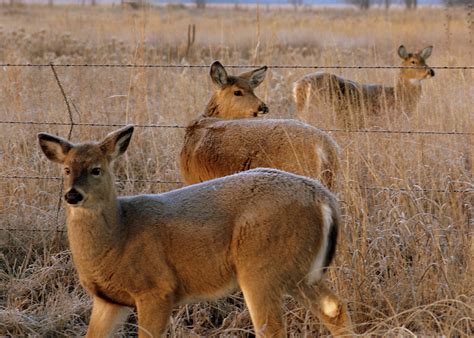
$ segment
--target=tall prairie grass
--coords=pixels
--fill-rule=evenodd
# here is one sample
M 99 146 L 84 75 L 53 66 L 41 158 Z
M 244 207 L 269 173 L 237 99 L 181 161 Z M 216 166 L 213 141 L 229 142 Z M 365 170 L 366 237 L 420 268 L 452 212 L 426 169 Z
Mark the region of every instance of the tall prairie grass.
M 473 318 L 473 136 L 354 133 L 332 133 L 342 148 L 342 167 L 337 192 L 343 207 L 344 221 L 336 258 L 328 275 L 334 290 L 348 302 L 357 334 L 473 336 Z M 263 7 L 258 10 L 209 9 L 205 11 L 175 7 L 147 8 L 137 11 L 115 7 L 4 7 L 0 7 L 0 63 L 62 63 L 209 64 L 217 58 L 225 64 L 349 65 L 399 65 L 396 49 L 401 44 L 414 51 L 433 44 L 435 50 L 428 62 L 431 66 L 472 65 L 472 33 L 466 12 L 454 9 L 420 8 L 416 11 L 397 10 L 360 12 L 351 10 L 309 9 L 297 12 Z M 65 238 L 63 204 L 59 204 L 60 180 L 0 179 L 0 335 L 34 335 L 65 336 L 85 334 L 92 301 L 79 285 Z M 56 70 L 71 104 L 74 122 L 122 124 L 186 124 L 202 111 L 212 89 L 207 68 L 102 68 L 60 67 Z M 412 115 L 388 116 L 383 128 L 394 130 L 429 130 L 474 132 L 473 89 L 473 70 L 439 70 L 434 78 L 425 82 L 419 107 Z M 184 129 L 138 128 L 128 152 L 115 166 L 122 194 L 155 193 L 172 189 L 180 185 L 131 181 L 135 179 L 178 181 L 177 158 L 183 139 Z M 66 106 L 50 68 L 37 68 L 4 67 L 0 69 L 0 120 L 70 122 Z M 238 293 L 227 300 L 189 305 L 176 309 L 168 327 L 170 336 L 248 336 L 253 330 L 242 298 Z M 60 176 L 60 169 L 46 160 L 37 147 L 36 134 L 41 131 L 67 136 L 70 126 L 0 125 L 0 176 Z M 272 69 L 257 93 L 270 107 L 269 117 L 294 117 L 290 84 L 309 70 L 301 69 Z M 320 322 L 290 298 L 284 304 L 289 336 L 312 336 L 326 334 Z M 335 73 L 360 82 L 394 84 L 397 69 L 340 69 Z M 75 126 L 70 137 L 74 141 L 100 138 L 114 128 Z M 332 128 L 334 120 L 330 110 L 309 112 L 307 121 L 321 128 Z M 196 40 L 187 54 L 187 25 L 196 24 Z M 121 333 L 136 333 L 136 321 L 132 317 Z M 445 30 L 449 13 L 449 35 Z

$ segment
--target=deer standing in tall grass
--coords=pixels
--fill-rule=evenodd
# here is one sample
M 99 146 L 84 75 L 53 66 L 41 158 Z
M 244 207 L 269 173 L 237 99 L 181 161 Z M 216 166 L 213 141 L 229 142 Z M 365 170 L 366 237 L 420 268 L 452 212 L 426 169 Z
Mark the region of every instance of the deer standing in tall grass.
M 294 83 L 293 93 L 297 114 L 300 118 L 312 102 L 318 107 L 333 106 L 339 120 L 347 127 L 361 127 L 367 124 L 364 120 L 364 111 L 369 119 L 375 115 L 379 115 L 381 110 L 387 108 L 398 113 L 410 113 L 416 108 L 422 92 L 421 81 L 434 76 L 435 72 L 425 63 L 432 51 L 432 45 L 417 53 L 409 53 L 402 44 L 398 49 L 398 54 L 403 60 L 401 66 L 410 68 L 401 68 L 395 87 L 372 84 L 363 84 L 328 73 L 318 72 L 306 75 Z
M 281 305 L 283 295 L 291 295 L 320 318 L 333 335 L 351 335 L 351 322 L 344 303 L 324 285 L 323 276 L 334 255 L 340 219 L 338 201 L 328 190 L 315 180 L 273 169 L 256 169 L 161 194 L 117 197 L 112 170 L 113 161 L 127 150 L 134 126 L 127 126 L 108 135 L 103 141 L 74 144 L 62 138 L 44 133 L 38 135 L 41 148 L 48 159 L 63 165 L 65 199 L 67 203 L 67 232 L 73 258 L 81 283 L 93 297 L 93 309 L 87 333 L 87 337 L 103 337 L 113 335 L 117 326 L 127 318 L 130 308 L 136 308 L 138 315 L 139 337 L 158 337 L 165 333 L 168 320 L 175 305 L 221 297 L 238 288 L 242 290 L 257 336 L 285 336 Z
M 206 107 L 205 112 L 187 127 L 183 146 L 180 156 L 180 170 L 182 178 L 186 183 L 191 184 L 258 167 L 270 167 L 320 179 L 328 187 L 332 189 L 339 164 L 339 147 L 329 135 L 314 127 L 296 120 L 282 119 L 266 119 L 254 118 L 268 112 L 268 107 L 255 95 L 254 90 L 265 78 L 267 67 L 262 67 L 236 76 L 228 75 L 224 67 L 217 61 L 211 65 L 210 74 L 212 81 L 217 87 Z

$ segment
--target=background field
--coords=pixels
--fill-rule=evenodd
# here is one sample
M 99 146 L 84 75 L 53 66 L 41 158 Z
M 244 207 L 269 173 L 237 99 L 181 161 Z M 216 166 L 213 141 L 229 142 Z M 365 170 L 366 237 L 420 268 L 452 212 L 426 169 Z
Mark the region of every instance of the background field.
M 337 191 L 344 209 L 344 222 L 336 260 L 328 275 L 333 289 L 347 301 L 358 333 L 385 335 L 473 335 L 473 180 L 473 135 L 436 135 L 332 132 L 342 148 L 343 167 Z M 396 49 L 402 43 L 411 51 L 433 44 L 434 52 L 428 62 L 431 66 L 472 65 L 474 51 L 472 18 L 465 10 L 424 8 L 411 12 L 401 10 L 360 12 L 349 10 L 276 10 L 208 9 L 204 12 L 174 7 L 134 11 L 120 8 L 61 7 L 0 7 L 0 63 L 57 63 L 209 64 L 217 58 L 225 64 L 310 65 L 399 65 Z M 65 239 L 63 205 L 58 214 L 59 180 L 6 178 L 14 176 L 60 176 L 60 168 L 47 161 L 39 151 L 35 135 L 42 130 L 68 137 L 70 126 L 0 124 L 0 335 L 35 334 L 53 336 L 85 334 L 91 302 L 78 283 Z M 75 123 L 185 125 L 202 111 L 212 90 L 207 68 L 146 68 L 56 67 L 57 73 L 71 104 Z M 389 116 L 381 129 L 474 132 L 474 99 L 473 70 L 437 70 L 434 78 L 426 81 L 418 110 L 411 115 Z M 180 181 L 176 161 L 185 131 L 180 128 L 137 128 L 128 152 L 116 165 L 120 193 L 161 192 L 180 185 L 133 181 L 137 180 Z M 0 67 L 0 121 L 70 122 L 67 109 L 50 67 Z M 248 336 L 252 329 L 249 316 L 239 293 L 227 300 L 184 306 L 176 310 L 169 324 L 171 336 L 207 335 Z M 273 69 L 256 92 L 270 107 L 269 117 L 295 117 L 290 95 L 291 83 L 311 69 Z M 285 302 L 285 318 L 290 336 L 311 336 L 326 334 L 319 321 L 290 299 Z M 362 82 L 394 84 L 397 69 L 337 69 L 335 73 Z M 114 127 L 73 126 L 71 139 L 75 141 L 102 137 Z M 307 113 L 307 121 L 322 128 L 334 128 L 330 111 Z M 196 24 L 196 42 L 187 50 L 187 25 Z M 121 333 L 134 333 L 133 317 Z

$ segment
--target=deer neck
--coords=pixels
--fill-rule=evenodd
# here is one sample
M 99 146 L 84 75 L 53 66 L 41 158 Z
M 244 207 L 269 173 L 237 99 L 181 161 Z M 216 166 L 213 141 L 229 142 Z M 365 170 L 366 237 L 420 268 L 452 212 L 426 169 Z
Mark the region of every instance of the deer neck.
M 400 76 L 397 81 L 395 88 L 395 96 L 397 104 L 405 111 L 412 111 L 416 106 L 421 96 L 422 89 L 421 88 L 421 81 L 419 80 L 407 79 Z
M 114 193 L 112 193 L 107 202 L 91 207 L 74 207 L 68 206 L 67 211 L 67 219 L 68 237 L 72 253 L 77 265 L 78 264 L 95 261 L 99 258 L 103 258 L 115 250 L 111 248 L 117 248 L 120 243 L 120 239 L 123 238 L 122 233 L 121 211 L 119 203 Z
M 209 101 L 202 116 L 205 117 L 219 117 L 219 106 L 217 102 L 216 95 L 214 94 Z

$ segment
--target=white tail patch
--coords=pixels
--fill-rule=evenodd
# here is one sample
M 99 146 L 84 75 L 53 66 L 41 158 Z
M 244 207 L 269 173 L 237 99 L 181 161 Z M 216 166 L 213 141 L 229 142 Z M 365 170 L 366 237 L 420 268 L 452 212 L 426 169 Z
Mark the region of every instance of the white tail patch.
M 304 79 L 297 81 L 293 84 L 292 92 L 294 100 L 297 106 L 301 106 L 299 109 L 303 110 L 307 108 L 312 86 L 310 82 L 304 81 Z M 304 90 L 304 96 L 299 96 L 301 95 Z
M 306 108 L 309 104 L 310 97 L 312 89 L 312 85 L 311 82 L 308 82 L 306 87 L 305 100 L 305 106 Z
M 293 85 L 292 91 L 293 95 L 293 97 L 295 101 L 296 102 L 298 98 L 297 99 L 297 94 L 299 83 L 297 82 L 296 81 Z
M 333 300 L 328 297 L 325 297 L 322 301 L 322 310 L 325 315 L 331 318 L 335 318 L 339 313 L 339 307 L 337 303 Z
M 322 240 L 320 248 L 314 260 L 309 272 L 308 277 L 308 283 L 312 284 L 321 279 L 323 274 L 324 268 L 324 263 L 327 251 L 328 243 L 328 236 L 330 228 L 332 224 L 332 211 L 328 204 L 321 204 L 321 212 L 323 217 Z
M 321 160 L 321 163 L 327 163 L 328 158 L 327 157 L 326 153 L 322 147 L 318 146 L 317 145 L 316 149 L 318 156 Z

